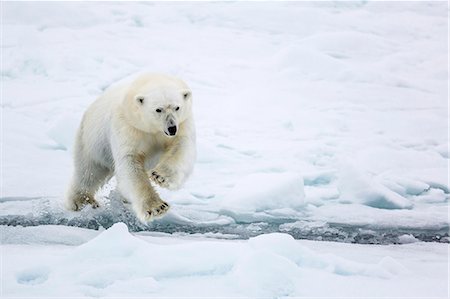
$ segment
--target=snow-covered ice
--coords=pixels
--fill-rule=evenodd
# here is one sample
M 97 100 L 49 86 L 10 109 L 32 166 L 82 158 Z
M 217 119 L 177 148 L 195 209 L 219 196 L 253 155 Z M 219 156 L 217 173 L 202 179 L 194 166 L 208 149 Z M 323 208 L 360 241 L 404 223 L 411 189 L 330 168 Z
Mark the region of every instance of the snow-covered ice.
M 31 227 L 19 228 L 5 227 L 3 255 L 9 257 L 3 261 L 3 295 L 7 297 L 22 297 L 31 295 L 39 297 L 67 296 L 76 297 L 119 297 L 140 296 L 160 298 L 165 297 L 253 297 L 276 298 L 288 296 L 371 296 L 432 297 L 445 295 L 447 290 L 446 244 L 433 243 L 417 243 L 405 245 L 376 246 L 343 244 L 294 240 L 291 235 L 278 233 L 261 235 L 245 241 L 224 241 L 193 237 L 154 236 L 139 233 L 135 235 L 129 233 L 125 224 L 117 223 L 107 230 L 100 232 L 79 228 L 41 227 L 37 230 Z M 43 237 L 38 231 L 49 238 L 46 244 L 41 243 Z M 74 240 L 73 244 L 67 244 L 66 240 Z
M 134 230 L 156 229 L 168 232 L 180 230 L 187 224 L 190 232 L 199 232 L 213 225 L 212 233 L 241 224 L 263 223 L 259 231 L 281 231 L 277 226 L 300 221 L 305 228 L 323 220 L 345 235 L 344 225 L 355 224 L 377 231 L 380 227 L 403 228 L 389 243 L 406 233 L 423 240 L 448 240 L 448 200 L 447 7 L 442 2 L 248 3 L 96 3 L 7 3 L 3 5 L 2 75 L 3 173 L 0 224 L 65 224 L 95 228 L 123 221 Z M 193 88 L 198 132 L 198 159 L 194 175 L 180 192 L 160 192 L 173 206 L 171 215 L 149 227 L 136 223 L 127 208 L 117 203 L 114 180 L 98 194 L 103 207 L 97 211 L 87 210 L 77 214 L 65 213 L 60 204 L 72 168 L 71 151 L 74 135 L 83 111 L 108 85 L 130 74 L 145 70 L 175 74 L 185 79 Z M 311 231 L 301 236 L 311 238 L 320 237 Z M 244 228 L 233 232 L 246 237 Z M 430 232 L 423 232 L 423 228 L 435 228 Z
M 246 2 L 242 3 L 84 2 L 2 2 L 2 98 L 0 224 L 2 228 L 4 291 L 8 296 L 61 296 L 65 290 L 75 296 L 141 295 L 244 296 L 435 296 L 447 296 L 447 253 L 449 240 L 448 55 L 448 7 L 446 1 L 388 2 Z M 95 210 L 88 207 L 79 213 L 64 211 L 61 200 L 72 170 L 71 150 L 75 132 L 85 109 L 107 86 L 131 74 L 146 70 L 173 74 L 184 79 L 193 89 L 198 149 L 198 158 L 193 175 L 180 191 L 158 190 L 172 208 L 168 216 L 147 225 L 140 223 L 116 193 L 114 179 L 96 195 L 102 206 Z M 374 246 L 293 240 L 302 239 L 403 245 Z M 104 253 L 91 264 L 98 250 Z M 132 234 L 122 225 L 112 224 L 124 222 Z M 160 260 L 155 264 L 150 255 Z

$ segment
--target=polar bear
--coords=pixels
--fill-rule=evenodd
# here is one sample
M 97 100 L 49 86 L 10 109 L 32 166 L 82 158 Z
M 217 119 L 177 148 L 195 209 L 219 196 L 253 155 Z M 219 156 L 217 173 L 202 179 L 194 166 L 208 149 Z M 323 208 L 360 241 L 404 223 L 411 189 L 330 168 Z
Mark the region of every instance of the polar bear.
M 138 218 L 143 222 L 147 222 L 166 213 L 170 205 L 162 200 L 152 186 L 150 180 L 161 187 L 176 190 L 183 184 L 192 171 L 196 156 L 195 129 L 192 111 L 192 92 L 186 84 L 178 78 L 159 74 L 140 74 L 135 79 L 116 84 L 108 88 L 87 110 L 84 115 L 77 133 L 74 149 L 74 174 L 66 195 L 66 208 L 77 211 L 87 204 L 98 207 L 93 194 L 115 174 L 118 184 L 118 189 L 125 201 L 130 202 Z

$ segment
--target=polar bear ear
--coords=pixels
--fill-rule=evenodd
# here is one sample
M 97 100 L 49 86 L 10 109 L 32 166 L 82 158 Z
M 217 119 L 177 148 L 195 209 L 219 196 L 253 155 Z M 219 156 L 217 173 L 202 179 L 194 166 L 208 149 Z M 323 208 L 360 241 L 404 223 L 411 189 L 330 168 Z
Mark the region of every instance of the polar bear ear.
M 139 95 L 135 97 L 136 102 L 141 105 L 143 105 L 145 100 L 146 99 L 142 96 L 139 96 Z
M 192 96 L 192 94 L 190 90 L 188 89 L 184 89 L 186 90 L 182 90 L 182 94 L 184 99 L 187 100 L 191 98 Z

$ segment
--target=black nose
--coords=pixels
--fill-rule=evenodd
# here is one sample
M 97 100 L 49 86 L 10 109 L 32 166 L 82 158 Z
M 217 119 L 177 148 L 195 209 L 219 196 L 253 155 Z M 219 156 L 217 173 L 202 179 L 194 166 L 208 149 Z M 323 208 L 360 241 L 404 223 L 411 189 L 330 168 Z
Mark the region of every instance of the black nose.
M 177 127 L 176 126 L 172 126 L 168 128 L 169 133 L 171 136 L 175 135 L 177 131 Z

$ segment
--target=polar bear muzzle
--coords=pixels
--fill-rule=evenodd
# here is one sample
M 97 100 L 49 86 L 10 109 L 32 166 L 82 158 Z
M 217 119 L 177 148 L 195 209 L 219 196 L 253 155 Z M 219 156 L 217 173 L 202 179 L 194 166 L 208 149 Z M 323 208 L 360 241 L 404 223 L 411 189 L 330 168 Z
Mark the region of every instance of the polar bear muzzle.
M 170 135 L 172 136 L 176 135 L 177 129 L 177 127 L 175 126 L 171 126 L 173 127 L 169 127 L 168 130 Z
M 164 131 L 167 136 L 175 136 L 177 132 L 177 127 L 175 119 L 171 117 L 168 117 L 166 125 L 166 129 Z

